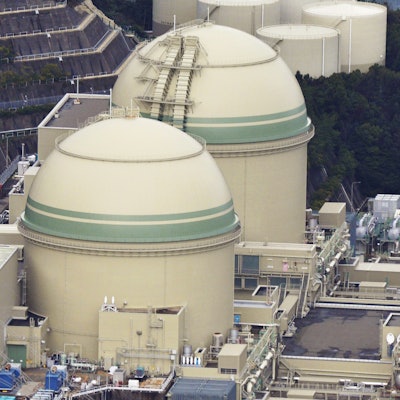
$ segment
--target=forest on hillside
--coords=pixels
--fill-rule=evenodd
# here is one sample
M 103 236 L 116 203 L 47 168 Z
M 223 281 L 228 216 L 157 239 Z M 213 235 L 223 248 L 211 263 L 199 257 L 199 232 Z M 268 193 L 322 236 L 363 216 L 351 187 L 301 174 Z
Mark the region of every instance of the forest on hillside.
M 109 17 L 115 21 L 120 26 L 124 29 L 130 31 L 134 31 L 138 36 L 142 36 L 143 32 L 152 29 L 152 0 L 93 0 L 93 3 Z
M 347 183 L 346 188 L 353 182 L 360 182 L 356 189 L 364 197 L 374 197 L 377 193 L 400 194 L 400 11 L 388 11 L 388 21 L 386 67 L 376 65 L 370 68 L 369 72 L 362 74 L 358 70 L 349 74 L 345 73 L 335 74 L 327 78 L 312 79 L 308 76 L 296 75 L 305 97 L 308 113 L 316 128 L 316 135 L 309 144 L 308 159 L 310 173 L 324 169 L 327 173 L 327 178 L 312 195 L 310 203 L 311 208 L 318 208 L 327 199 L 331 199 L 340 187 L 340 183 Z

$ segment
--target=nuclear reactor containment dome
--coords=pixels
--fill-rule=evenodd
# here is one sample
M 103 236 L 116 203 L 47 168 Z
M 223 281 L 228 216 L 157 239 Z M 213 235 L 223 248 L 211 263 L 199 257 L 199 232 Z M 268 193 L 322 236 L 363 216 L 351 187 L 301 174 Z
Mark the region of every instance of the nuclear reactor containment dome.
M 367 72 L 370 67 L 375 64 L 384 65 L 386 56 L 387 8 L 381 5 L 363 2 L 343 1 L 328 1 L 330 2 L 315 3 L 309 4 L 303 7 L 302 20 L 304 24 L 328 26 L 340 30 L 340 40 L 339 44 L 340 56 L 341 72 L 350 72 L 358 69 L 362 72 Z
M 303 75 L 307 74 L 315 78 L 322 76 L 328 77 L 334 73 L 339 72 L 339 32 L 332 28 L 320 26 L 300 25 L 276 25 L 257 29 L 257 37 L 264 41 L 272 47 L 275 48 L 294 74 L 298 71 Z
M 213 20 L 216 24 L 229 26 L 241 30 L 250 34 L 255 35 L 258 28 L 268 25 L 272 25 L 279 24 L 280 20 L 280 4 L 279 0 L 249 0 L 245 1 L 241 0 L 198 0 L 197 11 L 197 17 L 206 20 Z
M 206 149 L 203 141 L 195 139 L 173 127 L 146 118 L 126 119 L 117 118 L 103 121 L 86 127 L 57 143 L 55 150 L 49 155 L 34 181 L 30 191 L 25 212 L 18 227 L 26 240 L 26 255 L 30 268 L 30 289 L 28 297 L 30 307 L 49 317 L 52 326 L 51 345 L 53 350 L 62 349 L 65 343 L 80 343 L 87 357 L 97 358 L 98 311 L 104 295 L 115 295 L 132 306 L 145 307 L 189 306 L 190 314 L 186 315 L 188 340 L 194 345 L 206 345 L 211 329 L 226 331 L 231 326 L 233 315 L 233 243 L 240 233 L 239 221 L 233 210 L 231 194 L 217 165 Z M 200 287 L 207 287 L 207 297 L 199 294 Z
M 176 25 L 183 24 L 196 18 L 197 8 L 197 0 L 153 0 L 153 33 L 157 36 L 162 34 L 173 28 Z
M 304 99 L 300 88 L 290 69 L 273 49 L 255 37 L 236 29 L 207 23 L 183 28 L 175 32 L 161 36 L 137 50 L 136 55 L 122 72 L 116 82 L 113 92 L 113 100 L 118 106 L 129 107 L 133 100 L 139 106 L 143 116 L 161 120 L 205 139 L 208 151 L 214 156 L 223 173 L 232 193 L 236 211 L 240 218 L 243 229 L 243 239 L 257 241 L 297 242 L 303 240 L 305 214 L 307 145 L 313 134 L 313 127 L 307 115 Z

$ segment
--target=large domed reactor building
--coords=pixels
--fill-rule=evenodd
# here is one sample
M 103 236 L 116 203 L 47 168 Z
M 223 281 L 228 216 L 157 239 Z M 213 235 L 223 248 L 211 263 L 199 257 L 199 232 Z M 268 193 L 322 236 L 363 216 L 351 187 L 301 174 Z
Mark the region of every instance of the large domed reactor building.
M 137 103 L 143 116 L 162 121 L 205 139 L 208 149 L 219 165 L 231 190 L 236 211 L 240 218 L 243 231 L 242 239 L 248 241 L 303 242 L 306 201 L 306 178 L 307 144 L 314 134 L 313 126 L 307 115 L 303 94 L 295 78 L 285 63 L 271 47 L 251 35 L 232 28 L 206 22 L 199 25 L 189 26 L 166 34 L 139 48 L 136 55 L 120 75 L 113 89 L 113 101 L 119 106 L 128 107 Z
M 31 309 L 49 317 L 50 323 L 49 346 L 53 349 L 63 349 L 65 343 L 79 343 L 84 357 L 98 358 L 99 327 L 99 310 L 105 296 L 114 297 L 119 307 L 160 308 L 181 306 L 186 309 L 180 340 L 185 340 L 194 346 L 207 346 L 211 340 L 210 328 L 224 333 L 232 326 L 233 308 L 234 243 L 240 233 L 239 220 L 234 212 L 231 194 L 215 161 L 207 151 L 203 140 L 194 138 L 175 128 L 161 122 L 143 118 L 116 118 L 102 121 L 85 127 L 70 136 L 57 141 L 56 146 L 41 168 L 31 188 L 25 212 L 19 223 L 19 228 L 26 241 L 26 263 L 29 267 L 29 287 L 28 300 Z

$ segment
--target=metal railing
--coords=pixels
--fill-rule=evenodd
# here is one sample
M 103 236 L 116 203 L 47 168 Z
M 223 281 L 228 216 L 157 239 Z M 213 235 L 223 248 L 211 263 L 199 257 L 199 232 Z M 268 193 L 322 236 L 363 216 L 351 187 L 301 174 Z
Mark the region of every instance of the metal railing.
M 65 1 L 51 1 L 47 3 L 44 3 L 40 5 L 22 6 L 17 6 L 16 8 L 10 7 L 5 8 L 2 10 L 0 10 L 0 14 L 20 13 L 21 12 L 29 12 L 37 10 L 66 7 L 67 3 L 67 0 L 63 0 Z
M 65 56 L 71 56 L 98 52 L 101 47 L 107 36 L 114 32 L 113 30 L 107 30 L 95 45 L 92 47 L 81 49 L 64 50 L 60 51 L 53 52 L 49 52 L 37 54 L 33 54 L 18 56 L 14 57 L 13 61 L 17 62 L 37 60 L 49 58 L 59 58 Z
M 62 95 L 58 95 L 54 96 L 51 96 L 39 98 L 29 98 L 22 100 L 16 100 L 4 102 L 0 102 L 0 110 L 4 110 L 15 111 L 18 109 L 30 106 L 35 106 L 47 104 L 56 103 L 64 96 Z M 4 132 L 0 132 L 1 134 Z
M 1 35 L 0 34 L 0 38 L 16 38 L 30 36 L 39 35 L 43 35 L 51 33 L 65 32 L 67 30 L 71 31 L 79 29 L 79 25 L 73 25 L 69 27 L 45 28 L 47 29 L 45 31 L 41 30 L 35 30 L 31 32 L 25 31 L 16 33 L 12 32 Z

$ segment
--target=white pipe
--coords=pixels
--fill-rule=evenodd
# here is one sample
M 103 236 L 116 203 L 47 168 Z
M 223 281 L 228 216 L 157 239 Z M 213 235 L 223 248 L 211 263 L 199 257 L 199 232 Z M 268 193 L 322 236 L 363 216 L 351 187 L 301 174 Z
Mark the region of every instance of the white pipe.
M 324 76 L 325 76 L 325 37 L 323 37 L 322 40 L 322 68 L 321 75 Z
M 352 43 L 352 20 L 350 17 L 349 22 L 349 47 L 348 62 L 349 66 L 348 67 L 348 73 L 352 72 L 351 71 L 351 65 L 352 59 L 351 61 Z
M 264 27 L 264 4 L 262 4 L 261 15 L 261 27 Z
M 340 260 L 342 256 L 342 252 L 339 251 L 338 254 L 337 252 L 334 258 L 337 262 L 338 261 Z
M 364 222 L 365 221 L 363 220 L 367 218 L 367 214 L 363 214 L 365 215 L 358 221 L 358 227 L 362 227 Z
M 267 354 L 265 358 L 258 368 L 255 374 L 252 375 L 247 378 L 251 380 L 247 383 L 246 390 L 247 394 L 249 394 L 253 391 L 253 387 L 256 383 L 261 374 L 263 369 L 268 366 L 270 362 L 274 355 L 274 351 L 272 350 L 267 353 Z M 243 384 L 243 386 L 246 382 L 246 379 Z

